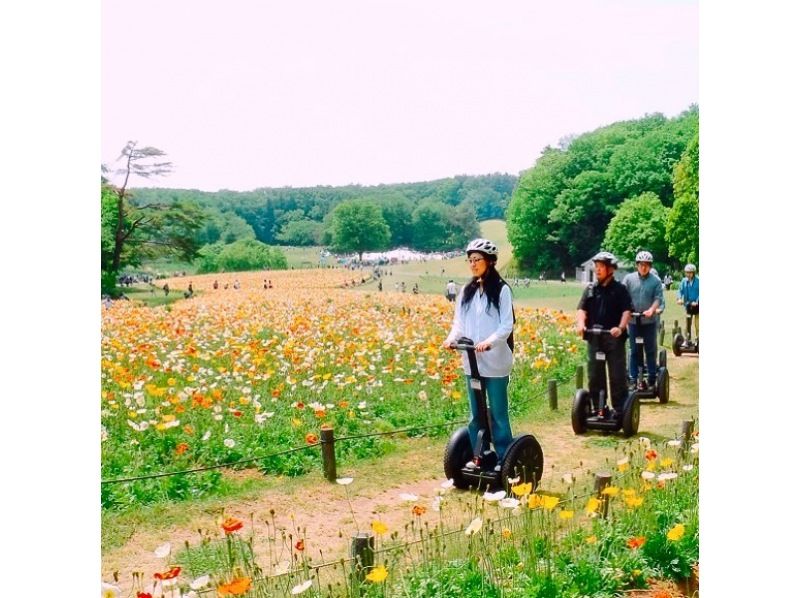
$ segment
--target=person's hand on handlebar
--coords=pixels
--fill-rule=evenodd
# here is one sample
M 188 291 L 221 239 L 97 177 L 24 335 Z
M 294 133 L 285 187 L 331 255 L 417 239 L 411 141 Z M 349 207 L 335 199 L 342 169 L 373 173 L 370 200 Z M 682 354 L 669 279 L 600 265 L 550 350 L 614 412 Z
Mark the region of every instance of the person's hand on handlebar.
M 442 344 L 442 348 L 453 350 L 455 350 L 455 343 L 452 342 L 445 339 Z
M 610 329 L 610 333 L 612 337 L 619 337 L 622 333 L 622 329 L 616 326 Z
M 487 341 L 482 341 L 475 345 L 475 350 L 477 353 L 486 351 L 491 349 L 491 343 Z
M 655 309 L 651 308 L 648 309 L 642 312 L 642 315 L 645 317 L 649 318 L 653 316 L 655 312 Z
M 576 327 L 577 335 L 582 338 L 586 329 L 586 327 L 584 323 L 580 322 L 576 324 Z

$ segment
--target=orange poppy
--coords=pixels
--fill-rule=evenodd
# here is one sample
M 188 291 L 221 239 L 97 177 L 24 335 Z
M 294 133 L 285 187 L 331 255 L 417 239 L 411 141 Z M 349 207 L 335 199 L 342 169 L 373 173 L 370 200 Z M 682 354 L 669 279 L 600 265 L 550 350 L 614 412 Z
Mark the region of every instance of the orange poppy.
M 180 443 L 176 446 L 175 451 L 177 455 L 181 455 L 189 449 L 189 445 L 187 443 L 183 442 L 181 443 Z
M 655 460 L 657 457 L 657 451 L 651 449 L 645 452 L 645 458 L 649 461 Z
M 295 549 L 300 552 L 304 551 L 305 547 L 304 543 L 304 539 L 299 539 L 295 544 Z
M 318 442 L 318 437 L 316 434 L 312 433 L 307 433 L 305 437 L 305 439 L 306 443 L 310 445 L 314 444 Z
M 412 513 L 417 516 L 422 516 L 426 511 L 426 507 L 425 507 L 421 505 L 414 505 L 412 509 Z
M 217 587 L 218 596 L 237 595 L 244 595 L 250 588 L 252 581 L 249 577 L 241 577 L 237 578 L 226 584 L 223 584 Z
M 226 534 L 230 534 L 242 528 L 244 523 L 242 521 L 232 517 L 228 517 L 223 520 L 221 525 Z
M 178 576 L 181 570 L 181 567 L 175 566 L 168 571 L 164 573 L 158 572 L 154 574 L 154 578 L 160 580 L 165 580 L 172 579 Z
M 643 535 L 638 537 L 634 537 L 630 538 L 627 542 L 627 546 L 632 549 L 637 549 L 641 547 L 645 543 L 646 539 Z

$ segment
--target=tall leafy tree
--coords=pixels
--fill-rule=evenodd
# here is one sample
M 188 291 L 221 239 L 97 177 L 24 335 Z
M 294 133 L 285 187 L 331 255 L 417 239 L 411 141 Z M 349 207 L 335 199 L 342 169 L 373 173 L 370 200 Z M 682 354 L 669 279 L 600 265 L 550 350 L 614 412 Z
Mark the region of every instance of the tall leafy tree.
M 614 253 L 619 259 L 632 264 L 639 250 L 648 250 L 653 254 L 655 267 L 663 274 L 668 261 L 667 247 L 665 239 L 665 230 L 668 211 L 655 192 L 645 192 L 639 196 L 629 199 L 622 203 L 608 225 L 602 245 L 603 248 Z
M 674 192 L 676 199 L 667 219 L 666 228 L 666 237 L 668 244 L 669 254 L 680 263 L 699 263 L 699 134 L 696 134 L 686 149 L 680 161 L 676 164 L 673 177 Z
M 370 251 L 384 249 L 388 246 L 390 238 L 390 230 L 383 217 L 381 210 L 375 203 L 361 200 L 351 200 L 340 203 L 333 211 L 331 218 L 331 237 L 334 250 L 341 252 L 357 252 L 361 261 L 364 251 Z
M 152 146 L 138 147 L 136 142 L 130 140 L 122 150 L 118 161 L 122 163 L 115 170 L 103 165 L 103 175 L 121 178 L 121 184 L 117 185 L 104 180 L 101 186 L 101 224 L 108 227 L 108 232 L 101 248 L 101 264 L 104 268 L 105 280 L 115 276 L 123 266 L 138 264 L 144 258 L 170 254 L 189 261 L 195 257 L 198 246 L 197 233 L 203 222 L 203 213 L 197 204 L 178 200 L 162 203 L 157 202 L 137 204 L 133 201 L 133 194 L 128 186 L 132 176 L 148 179 L 169 174 L 172 170 L 171 162 L 164 160 L 165 152 Z

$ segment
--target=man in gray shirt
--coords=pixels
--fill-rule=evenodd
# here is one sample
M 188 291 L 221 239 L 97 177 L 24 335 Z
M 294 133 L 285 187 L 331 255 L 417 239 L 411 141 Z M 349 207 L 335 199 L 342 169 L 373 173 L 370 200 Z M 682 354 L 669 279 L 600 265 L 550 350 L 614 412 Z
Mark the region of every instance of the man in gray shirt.
M 652 271 L 653 255 L 647 251 L 640 251 L 635 258 L 637 272 L 626 275 L 622 282 L 631 296 L 634 307 L 634 311 L 643 314 L 637 325 L 635 318 L 631 318 L 628 327 L 628 332 L 631 339 L 628 374 L 630 385 L 635 384 L 638 377 L 639 368 L 644 366 L 640 361 L 640 356 L 636 346 L 636 338 L 644 338 L 644 353 L 646 358 L 647 384 L 652 387 L 656 381 L 656 375 L 658 312 L 664 304 L 663 291 L 660 279 Z

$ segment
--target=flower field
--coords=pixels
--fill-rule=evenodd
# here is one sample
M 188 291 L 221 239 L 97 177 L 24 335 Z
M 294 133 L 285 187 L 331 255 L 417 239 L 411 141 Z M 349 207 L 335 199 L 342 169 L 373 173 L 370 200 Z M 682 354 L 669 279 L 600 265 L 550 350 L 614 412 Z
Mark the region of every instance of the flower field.
M 654 445 L 646 436 L 620 444 L 610 481 L 597 489 L 591 476 L 566 474 L 551 488 L 534 490 L 530 484 L 516 483 L 502 491 L 479 494 L 453 491 L 451 480 L 443 481 L 431 497 L 398 492 L 395 508 L 406 512 L 406 524 L 391 526 L 378 516 L 360 526 L 374 537 L 373 562 L 359 573 L 352 558 L 326 561 L 323 550 L 328 539 L 307 536 L 303 528 L 276 525 L 274 514 L 266 523 L 268 534 L 253 534 L 254 522 L 223 515 L 194 542 L 174 547 L 169 541 L 155 550 L 163 565 L 157 572 L 137 575 L 133 590 L 137 598 L 153 596 L 197 597 L 202 595 L 233 596 L 398 596 L 433 597 L 446 596 L 535 597 L 556 596 L 616 596 L 653 585 L 654 579 L 686 580 L 692 573 L 699 559 L 698 498 L 699 446 L 696 435 L 683 446 L 678 438 Z M 332 492 L 347 492 L 354 478 L 342 478 Z M 117 585 L 105 583 L 105 596 L 119 596 Z M 673 596 L 670 591 L 650 595 Z
M 352 276 L 345 270 L 310 270 L 192 277 L 196 296 L 165 307 L 149 308 L 118 302 L 102 312 L 101 403 L 102 507 L 116 509 L 166 500 L 185 500 L 214 493 L 224 477 L 217 465 L 260 468 L 269 473 L 296 475 L 320 466 L 319 450 L 310 449 L 273 457 L 260 458 L 285 449 L 317 444 L 321 426 L 333 426 L 337 437 L 463 420 L 469 413 L 459 356 L 440 347 L 452 319 L 452 305 L 439 296 L 353 291 L 339 288 Z M 517 308 L 516 358 L 511 387 L 511 403 L 516 410 L 528 409 L 549 378 L 571 374 L 584 351 L 571 331 L 572 317 L 558 312 Z M 391 441 L 370 437 L 337 443 L 338 457 L 345 460 L 380 454 Z M 173 290 L 188 285 L 188 277 L 167 280 Z M 203 470 L 188 474 L 160 475 L 194 469 Z M 262 289 L 265 278 L 272 281 L 273 289 Z M 220 289 L 211 289 L 216 278 Z

